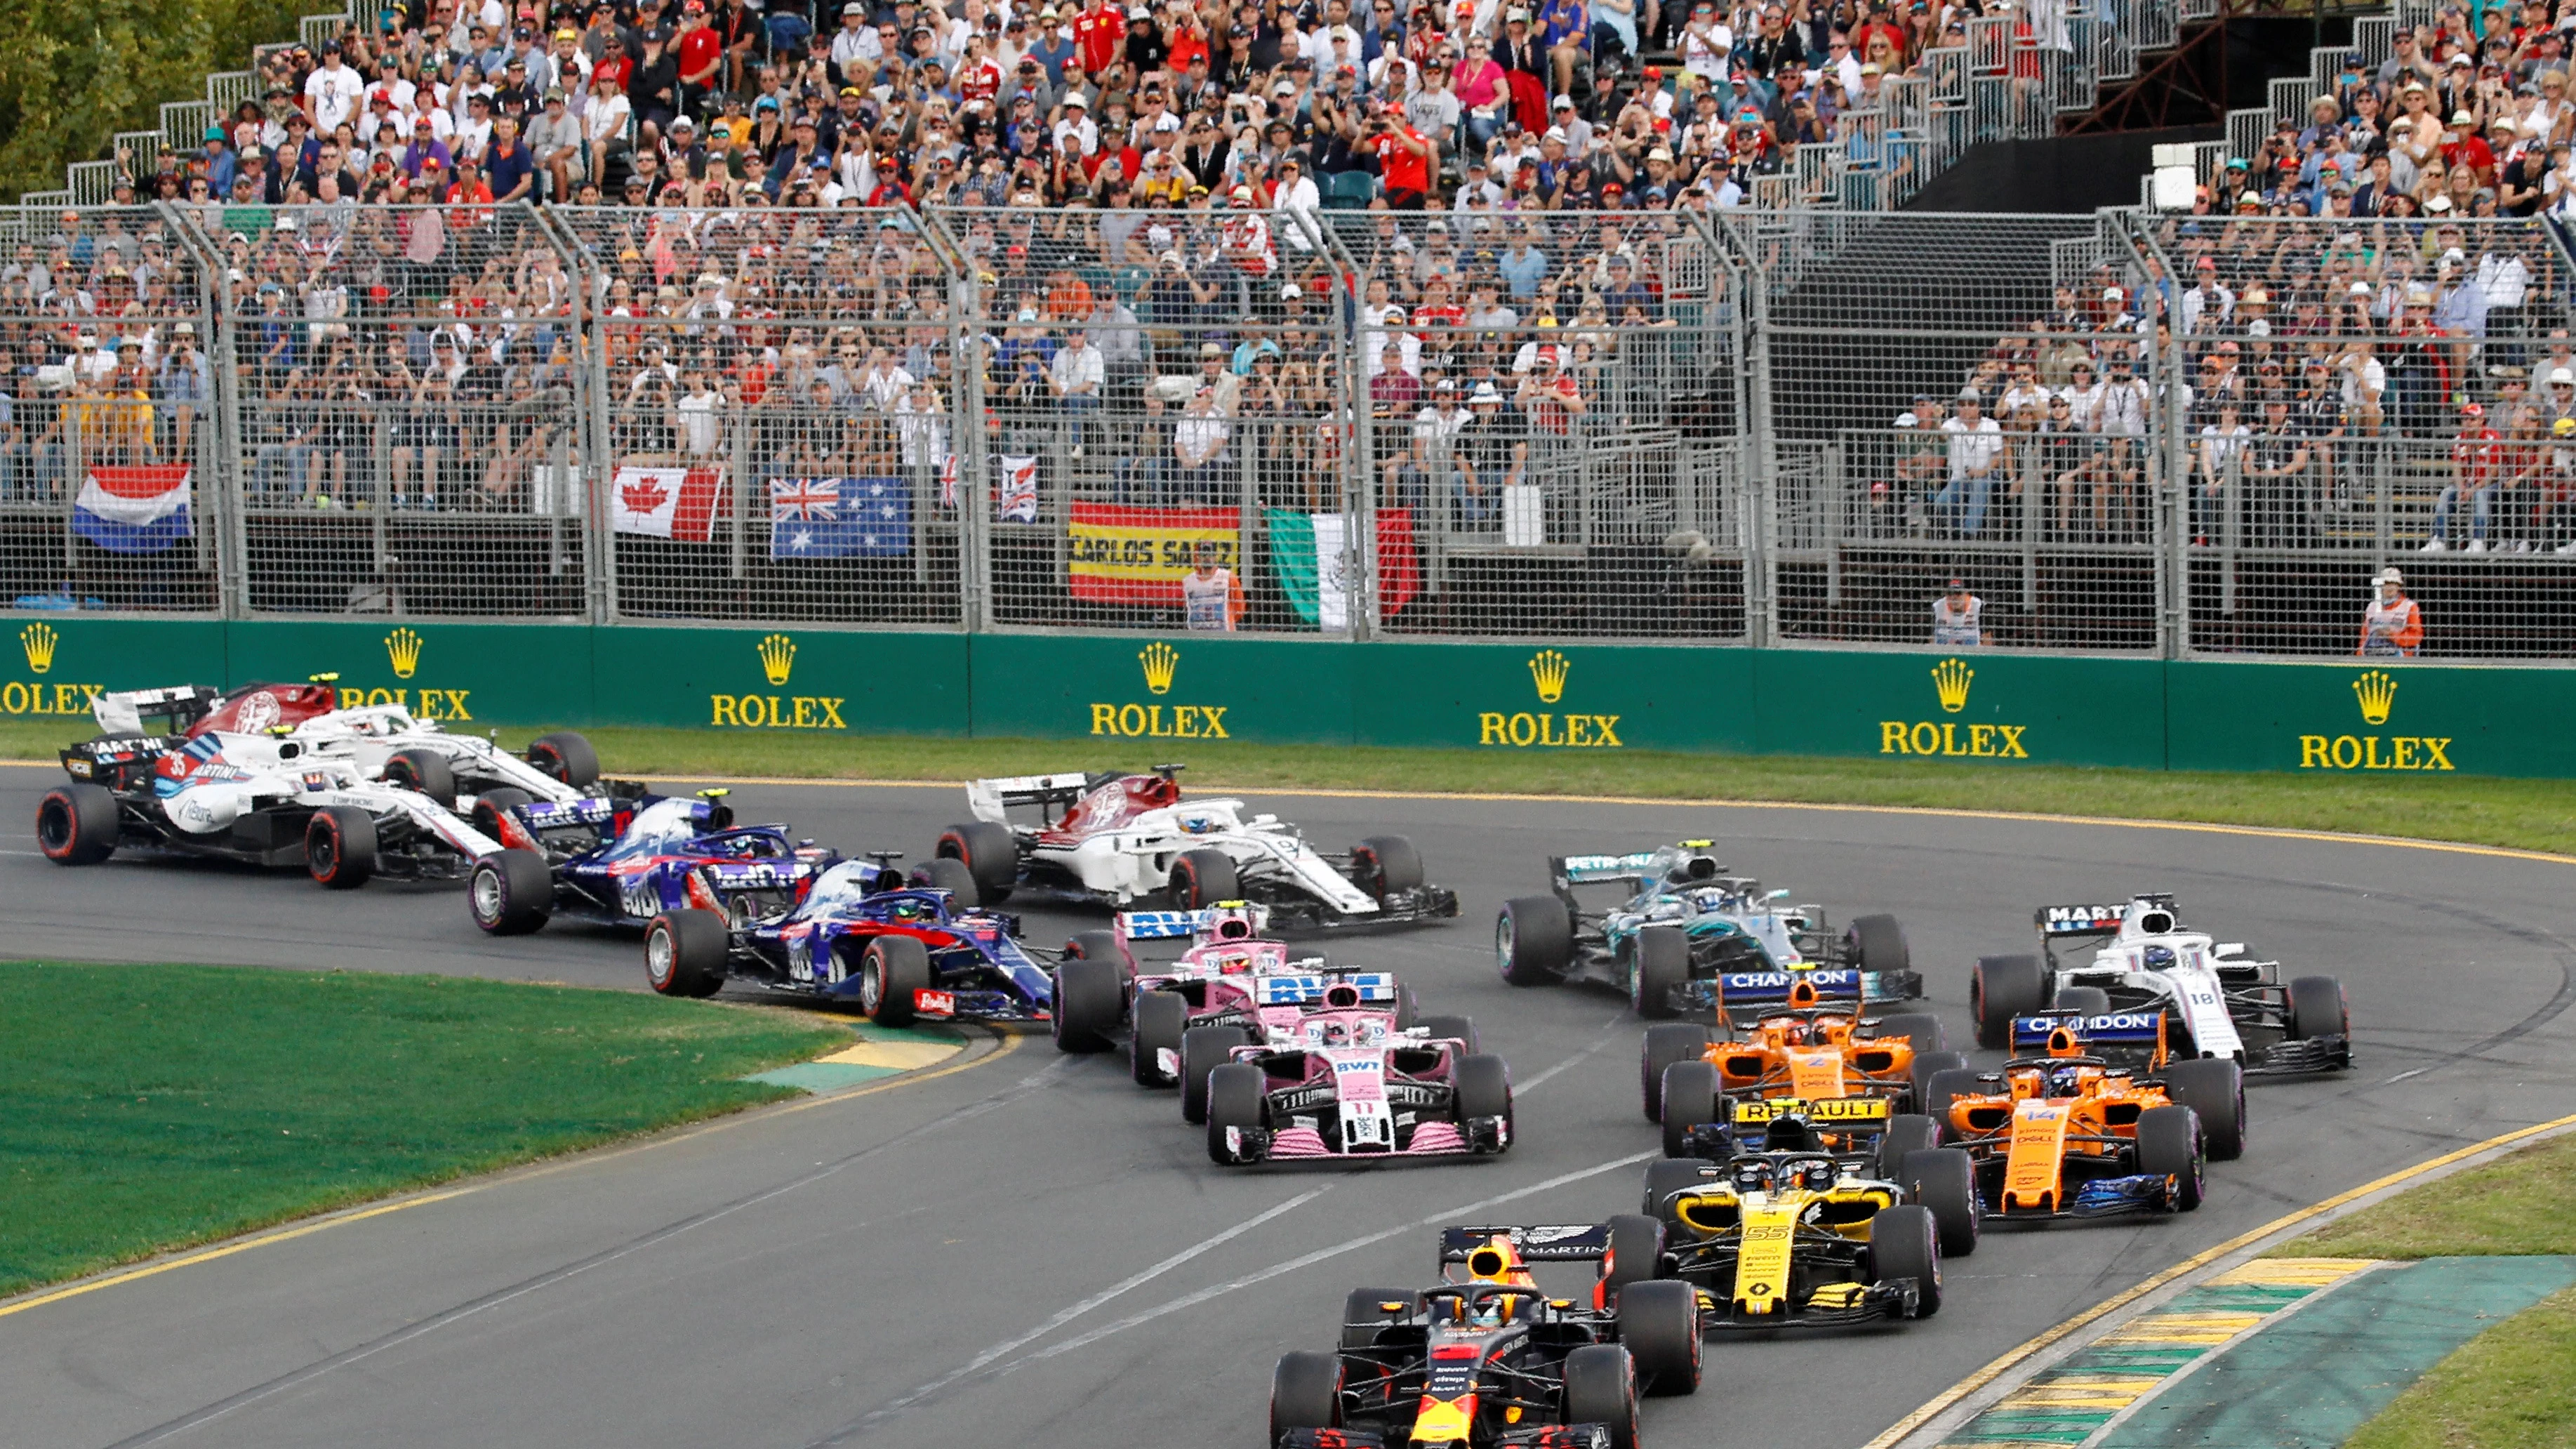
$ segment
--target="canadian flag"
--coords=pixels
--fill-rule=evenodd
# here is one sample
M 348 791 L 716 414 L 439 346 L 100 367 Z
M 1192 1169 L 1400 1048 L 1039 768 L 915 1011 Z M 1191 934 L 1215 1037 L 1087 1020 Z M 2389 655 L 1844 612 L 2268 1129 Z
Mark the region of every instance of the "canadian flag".
M 713 522 L 722 501 L 722 474 L 716 469 L 665 467 L 618 467 L 612 479 L 615 530 L 697 543 L 710 541 Z

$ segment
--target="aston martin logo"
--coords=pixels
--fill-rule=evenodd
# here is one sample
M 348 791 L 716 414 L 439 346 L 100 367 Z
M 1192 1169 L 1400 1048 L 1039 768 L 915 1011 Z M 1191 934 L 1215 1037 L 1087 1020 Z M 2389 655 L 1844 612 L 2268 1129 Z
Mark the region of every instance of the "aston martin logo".
M 1173 684 L 1179 659 L 1178 650 L 1165 643 L 1156 641 L 1139 653 L 1147 689 L 1156 696 L 1168 693 Z
M 399 679 L 411 679 L 416 672 L 425 640 L 409 627 L 399 627 L 386 636 L 384 641 L 393 673 Z
M 1561 699 L 1572 662 L 1555 649 L 1544 649 L 1532 657 L 1528 663 L 1540 703 L 1555 704 Z
M 29 668 L 33 673 L 44 674 L 50 670 L 58 643 L 57 632 L 42 622 L 28 624 L 19 635 Z
M 2386 723 L 2390 715 L 2394 696 L 2399 684 L 2397 679 L 2380 670 L 2370 670 L 2355 679 L 2351 686 L 2356 695 L 2362 717 L 2367 724 L 2375 726 Z
M 1943 711 L 1956 714 L 1962 711 L 1967 703 L 1974 671 L 1957 658 L 1944 659 L 1930 671 L 1935 684 L 1939 703 Z
M 765 636 L 756 648 L 768 683 L 773 686 L 783 686 L 789 681 L 797 649 L 789 635 L 773 633 Z

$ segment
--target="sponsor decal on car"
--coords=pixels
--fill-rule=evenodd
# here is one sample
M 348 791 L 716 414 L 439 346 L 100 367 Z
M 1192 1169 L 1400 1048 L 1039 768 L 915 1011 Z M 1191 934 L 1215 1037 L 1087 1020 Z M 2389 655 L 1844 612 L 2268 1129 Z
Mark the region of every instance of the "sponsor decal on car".
M 2300 734 L 2300 769 L 2345 770 L 2454 771 L 2448 752 L 2453 737 L 2364 734 Z M 2384 725 L 2391 717 L 2400 680 L 2376 668 L 2359 675 L 2351 684 L 2365 726 Z
M 956 1013 L 956 1000 L 953 992 L 929 989 L 922 989 L 915 992 L 915 1010 L 918 1015 L 934 1017 L 953 1017 Z

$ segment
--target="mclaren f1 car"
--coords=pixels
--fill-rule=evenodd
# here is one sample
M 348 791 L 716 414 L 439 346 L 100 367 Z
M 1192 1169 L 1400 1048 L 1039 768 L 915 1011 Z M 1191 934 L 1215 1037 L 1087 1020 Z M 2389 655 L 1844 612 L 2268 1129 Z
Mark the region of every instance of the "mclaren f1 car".
M 1964 1057 L 1947 1049 L 1941 1021 L 1927 1012 L 1864 1016 L 1857 973 L 1845 970 L 1757 974 L 1742 988 L 1719 979 L 1728 1010 L 1720 1013 L 1718 1032 L 1696 1023 L 1656 1023 L 1648 1027 L 1641 1053 L 1641 1097 L 1647 1117 L 1662 1126 L 1667 1157 L 1686 1156 L 1688 1134 L 1704 1124 L 1724 1122 L 1729 1101 L 1785 1098 L 1811 1102 L 1876 1098 L 1885 1115 L 1914 1111 L 1924 1082 L 1939 1071 L 1966 1066 Z M 1736 1003 L 1770 990 L 1785 977 L 1786 999 L 1769 1005 Z

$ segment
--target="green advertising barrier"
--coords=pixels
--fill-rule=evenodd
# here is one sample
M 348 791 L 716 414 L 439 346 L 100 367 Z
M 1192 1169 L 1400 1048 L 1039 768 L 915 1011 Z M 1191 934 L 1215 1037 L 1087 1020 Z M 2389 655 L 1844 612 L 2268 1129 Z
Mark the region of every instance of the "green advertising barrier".
M 459 728 L 506 723 L 572 722 L 594 717 L 590 687 L 593 629 L 585 625 L 485 624 L 429 621 L 255 620 L 230 623 L 222 681 L 227 687 L 256 682 L 297 682 L 325 672 L 335 674 L 343 706 L 402 704 L 418 717 Z M 194 669 L 167 682 L 206 682 Z
M 2417 664 L 2391 665 L 2357 660 L 2341 666 L 2177 662 L 2167 667 L 2167 750 L 2170 769 L 2236 771 L 2463 773 L 2515 777 L 2576 778 L 2576 736 L 2566 723 L 2576 716 L 2576 671 Z
M 90 698 L 102 690 L 140 689 L 192 682 L 224 673 L 227 631 L 222 621 L 101 618 L 66 612 L 58 615 L 20 616 L 10 623 L 11 648 L 0 665 L 0 718 L 38 722 L 60 717 L 65 725 L 65 743 L 94 734 Z
M 2031 763 L 2160 769 L 2165 767 L 2164 663 L 2155 660 L 1998 654 L 1970 650 L 1953 655 L 1854 651 L 1763 650 L 1755 658 L 1759 727 L 1754 750 L 1768 754 L 1872 756 L 1895 760 L 1939 759 L 1974 765 Z
M 976 735 L 1169 741 L 1224 739 L 1271 743 L 1348 743 L 1352 740 L 1352 675 L 1366 651 L 1340 642 L 1183 634 L 1166 638 L 989 634 L 971 636 L 972 731 Z
M 591 719 L 597 723 L 742 730 L 844 731 L 867 734 L 964 735 L 968 728 L 969 666 L 967 635 L 950 633 L 827 630 L 806 628 L 744 629 L 619 626 L 594 629 Z
M 1357 646 L 1353 680 L 1353 735 L 1358 742 L 1379 745 L 1471 747 L 1502 750 L 1598 750 L 1630 748 L 1750 752 L 1756 735 L 1755 653 L 1748 650 L 1567 645 L 1541 647 L 1415 643 L 1374 643 Z

